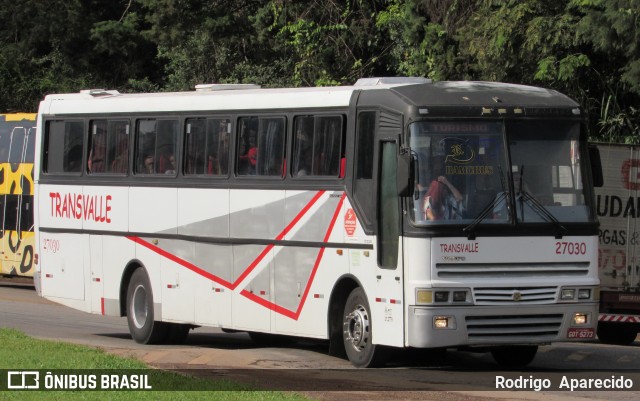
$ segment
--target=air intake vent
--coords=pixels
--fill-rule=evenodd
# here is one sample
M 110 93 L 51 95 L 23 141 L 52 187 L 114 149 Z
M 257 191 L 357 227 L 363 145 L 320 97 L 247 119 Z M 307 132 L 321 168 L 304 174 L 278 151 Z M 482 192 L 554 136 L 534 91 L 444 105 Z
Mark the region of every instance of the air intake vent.
M 509 277 L 514 278 L 547 277 L 583 277 L 588 275 L 589 271 L 589 262 L 556 262 L 552 263 L 440 263 L 436 264 L 436 273 L 439 278 L 458 278 L 462 277 L 471 278 L 498 278 Z
M 474 338 L 486 342 L 493 340 L 497 342 L 505 341 L 529 341 L 534 340 L 541 341 L 552 340 L 556 338 L 562 324 L 563 314 L 545 314 L 543 315 L 516 315 L 494 316 L 469 316 L 465 318 L 469 339 L 473 342 Z
M 558 288 L 554 286 L 546 287 L 522 287 L 518 288 L 482 287 L 473 289 L 473 293 L 474 299 L 477 305 L 518 304 L 546 304 L 555 303 L 557 298 Z

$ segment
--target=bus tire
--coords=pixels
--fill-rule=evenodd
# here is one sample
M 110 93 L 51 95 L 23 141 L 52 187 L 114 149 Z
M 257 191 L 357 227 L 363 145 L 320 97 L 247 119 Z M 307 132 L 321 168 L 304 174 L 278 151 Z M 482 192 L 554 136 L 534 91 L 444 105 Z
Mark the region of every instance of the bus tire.
M 363 289 L 358 287 L 351 291 L 346 301 L 343 316 L 343 327 L 342 334 L 345 351 L 350 362 L 356 367 L 367 368 L 380 366 L 384 363 L 383 348 L 372 343 L 372 332 L 371 311 Z
M 494 359 L 501 367 L 509 369 L 521 368 L 526 366 L 532 362 L 536 355 L 539 346 L 532 345 L 534 346 L 510 346 L 496 347 L 490 350 Z
M 597 334 L 599 341 L 606 344 L 619 345 L 630 345 L 634 343 L 638 333 L 638 326 L 636 325 L 625 323 L 615 323 L 599 322 L 597 329 Z
M 127 320 L 130 333 L 135 342 L 142 344 L 156 344 L 161 343 L 166 339 L 167 335 L 168 326 L 162 322 L 154 320 L 153 296 L 149 278 L 143 268 L 139 268 L 134 271 L 127 289 Z

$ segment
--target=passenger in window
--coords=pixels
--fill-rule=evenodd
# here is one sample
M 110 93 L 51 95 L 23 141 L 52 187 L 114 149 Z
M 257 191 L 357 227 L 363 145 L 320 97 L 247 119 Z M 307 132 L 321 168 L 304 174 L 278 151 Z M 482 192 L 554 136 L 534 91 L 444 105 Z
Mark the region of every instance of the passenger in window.
M 169 144 L 162 144 L 159 149 L 159 154 L 158 163 L 157 167 L 160 174 L 175 174 L 175 160 L 173 150 L 173 146 Z
M 257 156 L 258 150 L 256 144 L 256 134 L 254 130 L 251 130 L 248 140 L 249 142 L 247 151 L 238 158 L 244 168 L 243 174 L 248 175 L 255 175 L 256 173 Z
M 145 155 L 144 158 L 144 164 L 143 173 L 147 174 L 151 174 L 155 173 L 154 159 L 153 155 Z
M 437 160 L 434 160 L 434 178 L 431 182 L 424 196 L 422 210 L 424 220 L 455 220 L 462 219 L 464 208 L 462 203 L 463 197 L 460 191 L 442 174 L 444 165 Z
M 167 163 L 165 167 L 164 173 L 173 175 L 176 173 L 175 162 L 175 158 L 174 154 L 170 154 L 167 158 Z

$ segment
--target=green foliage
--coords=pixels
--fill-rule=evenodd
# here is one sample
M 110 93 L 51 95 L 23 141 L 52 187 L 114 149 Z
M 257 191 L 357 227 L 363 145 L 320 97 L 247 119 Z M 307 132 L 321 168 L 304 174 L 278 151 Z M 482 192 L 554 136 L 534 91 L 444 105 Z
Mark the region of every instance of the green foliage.
M 257 83 L 266 87 L 350 84 L 360 77 L 398 75 L 425 76 L 437 80 L 496 80 L 555 88 L 579 101 L 589 114 L 590 135 L 595 139 L 635 140 L 640 126 L 637 110 L 640 99 L 640 2 L 636 0 L 349 0 L 334 1 L 308 0 L 27 0 L 20 2 L 0 0 L 0 91 L 0 111 L 15 110 L 34 111 L 43 94 L 101 87 L 123 91 L 190 90 L 198 83 Z

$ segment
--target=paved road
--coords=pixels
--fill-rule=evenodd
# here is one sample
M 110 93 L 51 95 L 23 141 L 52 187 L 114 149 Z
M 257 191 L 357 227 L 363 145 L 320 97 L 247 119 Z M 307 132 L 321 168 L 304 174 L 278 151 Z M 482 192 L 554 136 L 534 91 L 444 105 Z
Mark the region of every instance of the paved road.
M 530 367 L 520 372 L 500 372 L 489 355 L 450 351 L 445 354 L 428 352 L 405 352 L 397 356 L 388 369 L 368 370 L 353 369 L 347 361 L 328 356 L 326 345 L 301 341 L 290 347 L 257 347 L 245 333 L 224 333 L 217 329 L 200 328 L 193 330 L 184 346 L 143 346 L 131 341 L 125 319 L 92 315 L 76 311 L 50 302 L 38 297 L 31 286 L 13 282 L 0 282 L 0 327 L 12 327 L 38 338 L 52 339 L 96 346 L 118 355 L 135 357 L 153 366 L 166 369 L 193 369 L 198 375 L 229 378 L 257 384 L 266 388 L 301 391 L 323 400 L 399 399 L 480 400 L 498 399 L 543 400 L 636 400 L 640 398 L 640 391 L 596 392 L 495 392 L 496 377 L 514 378 L 551 379 L 555 390 L 562 379 L 581 379 L 596 376 L 602 378 L 626 376 L 633 378 L 635 389 L 640 389 L 640 341 L 629 347 L 619 347 L 593 343 L 565 343 L 542 347 Z

